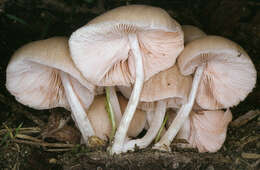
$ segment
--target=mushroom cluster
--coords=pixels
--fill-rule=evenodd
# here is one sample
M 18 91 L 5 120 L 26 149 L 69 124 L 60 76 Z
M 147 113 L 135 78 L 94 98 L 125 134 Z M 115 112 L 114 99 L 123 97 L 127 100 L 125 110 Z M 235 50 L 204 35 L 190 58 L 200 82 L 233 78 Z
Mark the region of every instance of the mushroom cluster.
M 30 43 L 22 47 L 14 53 L 8 65 L 6 73 L 6 86 L 10 93 L 21 103 L 36 109 L 47 109 L 55 107 L 63 107 L 71 111 L 73 120 L 81 133 L 83 142 L 87 143 L 89 137 L 96 136 L 103 140 L 107 140 L 109 136 L 113 140 L 110 154 L 116 154 L 132 150 L 136 147 L 144 148 L 150 145 L 157 135 L 160 129 L 164 129 L 161 139 L 154 145 L 154 149 L 170 151 L 170 145 L 175 137 L 184 139 L 188 142 L 179 146 L 196 148 L 201 152 L 215 152 L 223 145 L 226 135 L 227 127 L 232 118 L 229 108 L 238 104 L 252 91 L 256 82 L 256 71 L 252 62 L 247 53 L 237 44 L 223 37 L 207 35 L 195 26 L 182 26 L 163 9 L 144 5 L 128 5 L 111 10 L 95 18 L 71 34 L 69 39 L 62 37 L 55 37 Z M 166 126 L 162 125 L 167 109 L 170 113 Z M 142 138 L 136 138 L 143 129 L 148 130 Z

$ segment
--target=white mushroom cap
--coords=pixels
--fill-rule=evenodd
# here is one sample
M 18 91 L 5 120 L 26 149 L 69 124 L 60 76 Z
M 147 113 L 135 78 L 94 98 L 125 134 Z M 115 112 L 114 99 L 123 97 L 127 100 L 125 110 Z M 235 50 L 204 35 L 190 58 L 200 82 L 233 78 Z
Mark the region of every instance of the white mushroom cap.
M 12 57 L 8 65 L 6 72 L 6 87 L 13 96 L 21 103 L 36 109 L 46 109 L 56 107 L 64 107 L 69 109 L 69 105 L 67 101 L 59 73 L 61 71 L 66 73 L 71 76 L 70 80 L 75 87 L 75 92 L 80 96 L 82 104 L 90 105 L 93 99 L 94 86 L 87 81 L 75 67 L 69 55 L 68 43 L 68 39 L 64 37 L 54 37 L 48 39 L 29 43 L 17 50 Z
M 92 104 L 87 112 L 87 114 L 94 130 L 95 131 L 95 135 L 104 140 L 107 140 L 110 135 L 112 128 L 108 113 L 107 112 L 105 107 L 106 105 L 106 97 L 103 95 L 99 96 L 96 96 Z M 144 128 L 146 120 L 146 113 L 138 109 L 137 109 L 131 122 L 130 127 L 127 134 L 131 137 L 136 137 Z M 122 111 L 124 111 L 127 104 L 127 100 L 123 97 L 119 95 L 118 97 L 120 105 Z
M 241 101 L 251 92 L 255 85 L 256 81 L 256 71 L 254 66 L 251 60 L 246 52 L 237 44 L 225 38 L 220 37 L 216 36 L 206 36 L 206 37 L 195 40 L 187 44 L 184 50 L 181 54 L 178 59 L 178 63 L 181 73 L 185 75 L 190 75 L 195 71 L 196 67 L 205 63 L 205 68 L 198 90 L 196 101 L 198 105 L 205 109 L 213 109 L 227 108 L 236 105 Z
M 172 66 L 175 62 L 177 57 L 184 47 L 183 38 L 183 33 L 179 24 L 167 14 L 167 12 L 159 8 L 142 5 L 130 5 L 117 8 L 109 11 L 91 21 L 86 25 L 75 31 L 70 38 L 69 43 L 72 59 L 84 76 L 95 85 L 106 86 L 120 85 L 127 86 L 135 82 L 135 64 L 133 54 L 130 47 L 128 34 L 136 34 L 138 39 L 143 61 L 144 67 L 145 80 L 149 79 L 153 75 Z
M 231 122 L 232 118 L 232 114 L 230 110 L 229 109 L 226 111 L 219 110 L 215 111 L 208 111 L 204 110 L 198 111 L 192 111 L 190 117 L 189 115 L 189 119 L 186 120 L 178 133 L 179 134 L 175 137 L 178 139 L 184 139 L 190 144 L 186 145 L 186 144 L 179 146 L 185 147 L 189 147 L 196 148 L 201 152 L 215 152 L 219 150 L 223 144 L 226 138 L 226 134 L 228 125 Z M 174 119 L 177 113 L 171 112 L 167 124 L 171 123 Z
M 229 109 L 225 112 L 220 110 L 218 111 L 201 111 L 198 113 L 192 114 L 190 118 L 191 128 L 191 132 L 188 141 L 193 147 L 197 147 L 200 153 L 201 152 L 215 152 L 219 150 L 223 144 L 226 138 L 226 134 L 228 125 L 231 122 L 232 118 L 232 114 L 230 110 Z
M 204 32 L 197 27 L 190 25 L 182 25 L 182 29 L 184 33 L 184 44 L 186 44 L 196 39 L 201 38 L 207 36 Z

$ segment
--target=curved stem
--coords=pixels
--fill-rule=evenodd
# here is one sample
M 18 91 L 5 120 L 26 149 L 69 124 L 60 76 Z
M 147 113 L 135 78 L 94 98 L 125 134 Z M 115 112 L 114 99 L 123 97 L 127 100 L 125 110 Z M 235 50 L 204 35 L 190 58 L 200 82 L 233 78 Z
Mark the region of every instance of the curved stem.
M 72 117 L 74 120 L 81 133 L 85 143 L 87 142 L 88 138 L 88 137 L 93 136 L 95 134 L 91 124 L 83 107 L 74 91 L 68 75 L 66 73 L 62 72 L 60 72 L 62 83 L 63 84 L 67 100 L 70 105 L 72 112 Z
M 156 110 L 154 116 L 150 125 L 150 127 L 144 137 L 140 139 L 132 140 L 126 143 L 124 147 L 124 152 L 128 151 L 129 150 L 134 150 L 136 144 L 139 148 L 144 148 L 148 146 L 153 140 L 156 136 L 159 130 L 164 119 L 165 114 L 166 110 L 166 102 L 162 101 L 158 101 L 157 103 Z
M 197 67 L 193 80 L 192 86 L 187 103 L 183 105 L 182 106 L 178 112 L 177 115 L 164 135 L 160 140 L 159 142 L 155 144 L 154 149 L 165 150 L 170 151 L 170 147 L 169 147 L 174 138 L 177 134 L 183 124 L 188 117 L 192 109 L 196 96 L 199 84 L 204 71 L 205 65 L 204 64 L 198 67 Z
M 136 68 L 135 73 L 136 78 L 134 86 L 127 106 L 125 111 L 123 115 L 116 133 L 114 143 L 111 150 L 111 154 L 117 153 L 121 153 L 123 148 L 124 141 L 126 137 L 129 126 L 135 112 L 137 105 L 139 101 L 140 94 L 143 86 L 144 78 L 144 72 L 143 68 L 142 57 L 138 41 L 137 36 L 136 34 L 129 34 L 128 36 L 131 49 L 133 53 Z

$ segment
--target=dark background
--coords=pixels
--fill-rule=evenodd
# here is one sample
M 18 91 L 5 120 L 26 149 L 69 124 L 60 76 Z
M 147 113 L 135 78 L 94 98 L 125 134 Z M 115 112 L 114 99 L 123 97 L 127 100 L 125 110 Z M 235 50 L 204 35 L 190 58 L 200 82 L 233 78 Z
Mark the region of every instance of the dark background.
M 11 128 L 16 128 L 23 122 L 24 127 L 35 126 L 35 123 L 28 118 L 24 113 L 24 111 L 32 113 L 46 122 L 51 111 L 38 111 L 19 105 L 11 95 L 7 91 L 5 87 L 5 73 L 6 67 L 10 58 L 16 49 L 29 42 L 55 36 L 68 36 L 78 28 L 85 24 L 93 18 L 110 9 L 127 4 L 145 4 L 160 7 L 164 9 L 182 25 L 187 24 L 194 25 L 200 28 L 208 34 L 224 36 L 238 43 L 246 50 L 253 61 L 258 72 L 259 78 L 260 60 L 260 0 L 145 0 L 35 0 L 0 0 L 0 112 L 0 129 L 5 128 L 4 124 Z M 10 140 L 9 146 L 0 145 L 0 168 L 41 169 L 59 169 L 71 167 L 75 169 L 92 168 L 98 167 L 102 169 L 111 168 L 120 168 L 127 167 L 130 169 L 156 169 L 158 168 L 173 169 L 259 169 L 259 159 L 249 159 L 243 158 L 243 154 L 248 152 L 259 154 L 260 150 L 259 138 L 260 130 L 259 132 L 260 120 L 256 118 L 245 125 L 237 129 L 233 128 L 229 128 L 227 140 L 223 148 L 216 154 L 199 154 L 195 151 L 177 150 L 172 154 L 159 154 L 159 158 L 153 158 L 154 153 L 150 151 L 143 151 L 136 153 L 137 157 L 130 154 L 123 157 L 110 158 L 104 157 L 104 159 L 96 161 L 89 161 L 88 157 L 75 154 L 63 153 L 50 153 L 46 152 L 41 148 L 23 144 L 19 144 L 21 151 L 11 150 L 16 144 Z M 253 109 L 259 109 L 260 103 L 260 97 L 259 82 L 247 99 L 236 107 L 232 109 L 234 119 Z M 172 159 L 177 156 L 189 156 L 192 158 L 190 162 L 181 162 L 176 165 Z M 257 140 L 250 141 L 241 147 L 243 141 L 252 136 Z M 48 161 L 52 158 L 56 158 L 57 162 L 53 164 Z M 147 159 L 140 159 L 141 155 L 146 155 Z M 142 161 L 140 166 L 135 163 Z M 101 154 L 106 154 L 102 149 Z M 97 154 L 94 150 L 93 154 Z M 128 159 L 128 163 L 124 162 Z M 226 162 L 221 159 L 227 160 Z

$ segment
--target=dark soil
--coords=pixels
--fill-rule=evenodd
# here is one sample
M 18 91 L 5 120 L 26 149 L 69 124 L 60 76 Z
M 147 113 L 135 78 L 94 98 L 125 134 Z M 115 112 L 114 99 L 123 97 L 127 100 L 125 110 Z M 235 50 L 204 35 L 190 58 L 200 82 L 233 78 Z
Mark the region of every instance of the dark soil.
M 76 146 L 69 152 L 47 151 L 48 147 L 19 142 L 16 135 L 21 128 L 34 127 L 44 130 L 47 124 L 49 115 L 53 112 L 66 112 L 62 109 L 38 111 L 21 105 L 15 101 L 14 97 L 9 94 L 5 87 L 5 71 L 9 60 L 14 51 L 21 46 L 31 41 L 43 39 L 53 36 L 69 36 L 75 30 L 96 16 L 108 10 L 122 5 L 131 4 L 146 4 L 160 7 L 164 9 L 181 24 L 189 24 L 197 26 L 203 30 L 208 34 L 220 35 L 228 38 L 240 44 L 248 53 L 255 65 L 259 76 L 260 70 L 260 2 L 257 0 L 173 0 L 169 1 L 163 0 L 109 0 L 105 1 L 101 0 L 76 0 L 72 1 L 64 0 L 0 0 L 0 52 L 1 56 L 0 69 L 0 169 L 117 169 L 205 169 L 209 170 L 220 169 L 260 169 L 260 116 L 256 117 L 241 127 L 229 127 L 226 141 L 221 150 L 216 153 L 199 153 L 195 150 L 187 149 L 179 149 L 172 146 L 174 152 L 170 153 L 154 151 L 149 148 L 144 150 L 128 153 L 113 157 L 108 155 L 105 148 L 92 149 Z M 232 108 L 233 120 L 251 110 L 260 109 L 260 88 L 258 82 L 253 92 L 241 103 L 236 107 Z M 48 139 L 49 144 L 56 141 L 52 139 Z M 38 134 L 31 135 L 36 138 Z

